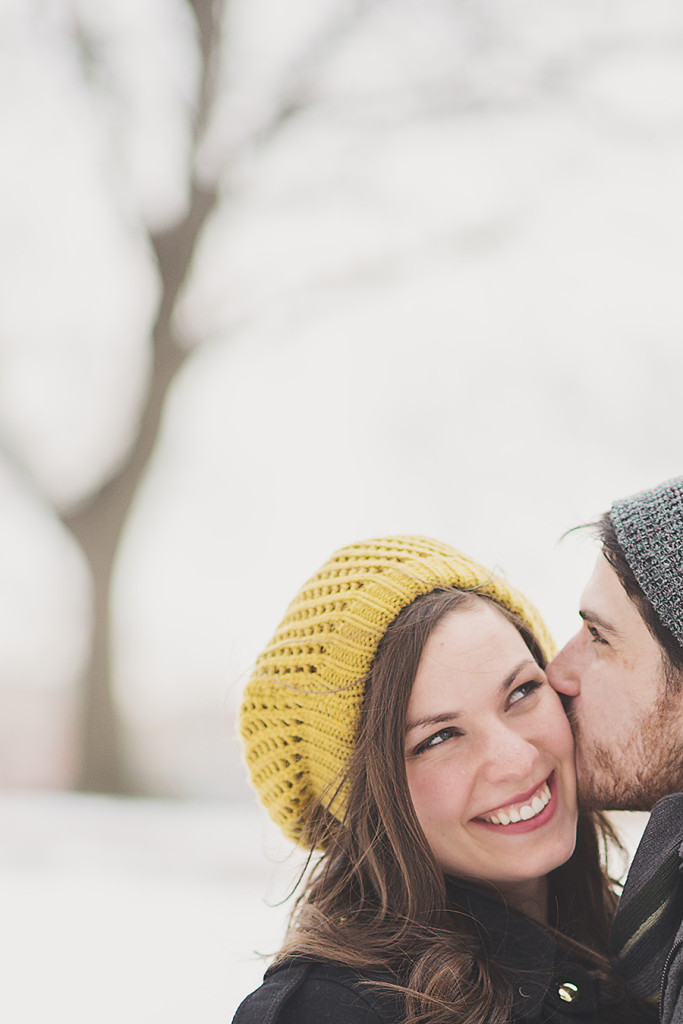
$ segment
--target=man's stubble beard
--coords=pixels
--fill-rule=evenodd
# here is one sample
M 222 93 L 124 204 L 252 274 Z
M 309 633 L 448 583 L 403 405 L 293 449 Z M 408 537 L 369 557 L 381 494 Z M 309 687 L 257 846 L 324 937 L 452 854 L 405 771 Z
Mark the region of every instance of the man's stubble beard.
M 679 718 L 681 714 L 681 694 L 664 691 L 650 713 L 641 717 L 633 726 L 630 734 L 611 747 L 586 738 L 570 704 L 567 711 L 577 746 L 577 782 L 579 805 L 582 810 L 634 810 L 649 811 L 659 799 L 669 794 L 683 791 L 683 748 Z

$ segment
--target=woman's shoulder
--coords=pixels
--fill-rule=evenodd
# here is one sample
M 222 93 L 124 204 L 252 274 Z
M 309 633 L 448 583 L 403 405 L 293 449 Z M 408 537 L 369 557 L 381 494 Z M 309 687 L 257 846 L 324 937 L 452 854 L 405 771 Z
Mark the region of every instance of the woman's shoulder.
M 396 996 L 379 985 L 381 981 L 395 981 L 390 975 L 365 974 L 343 967 L 315 961 L 291 961 L 268 970 L 262 984 L 242 1002 L 233 1020 L 233 1024 L 327 1024 L 393 1024 L 401 1019 Z

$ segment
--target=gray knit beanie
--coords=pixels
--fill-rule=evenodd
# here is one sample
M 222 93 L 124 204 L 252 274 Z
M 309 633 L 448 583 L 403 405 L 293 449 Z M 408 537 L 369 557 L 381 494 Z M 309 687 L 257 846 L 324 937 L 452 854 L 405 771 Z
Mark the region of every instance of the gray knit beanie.
M 650 489 L 616 502 L 612 505 L 609 515 L 625 557 L 638 583 L 660 620 L 673 634 L 683 648 L 683 475 Z

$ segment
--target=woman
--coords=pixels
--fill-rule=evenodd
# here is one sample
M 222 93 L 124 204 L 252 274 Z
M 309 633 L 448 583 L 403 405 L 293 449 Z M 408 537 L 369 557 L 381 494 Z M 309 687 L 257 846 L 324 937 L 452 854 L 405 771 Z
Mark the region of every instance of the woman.
M 527 1022 L 633 1022 L 653 1019 L 649 1010 L 627 994 L 606 960 L 608 930 L 616 901 L 599 862 L 599 841 L 606 834 L 599 818 L 577 813 L 572 737 L 562 706 L 543 673 L 553 643 L 534 607 L 503 581 L 446 545 L 421 537 L 388 537 L 343 548 L 302 588 L 256 666 L 242 705 L 241 727 L 253 783 L 268 811 L 288 836 L 321 856 L 307 875 L 285 942 L 261 987 L 244 1001 L 232 1024 L 355 1024 Z

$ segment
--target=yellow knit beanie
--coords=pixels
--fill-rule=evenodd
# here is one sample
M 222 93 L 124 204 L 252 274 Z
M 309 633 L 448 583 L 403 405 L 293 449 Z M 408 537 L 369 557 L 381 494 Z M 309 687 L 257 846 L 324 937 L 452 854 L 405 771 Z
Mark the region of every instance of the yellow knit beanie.
M 244 695 L 240 723 L 248 767 L 259 798 L 286 836 L 297 841 L 305 836 L 306 815 L 314 798 L 322 800 L 337 818 L 344 814 L 344 791 L 338 789 L 355 740 L 366 677 L 384 632 L 401 611 L 421 595 L 443 587 L 476 588 L 525 620 L 549 658 L 553 653 L 553 642 L 536 609 L 507 583 L 446 544 L 418 536 L 394 536 L 363 541 L 338 550 L 295 596 L 274 636 L 257 661 Z

